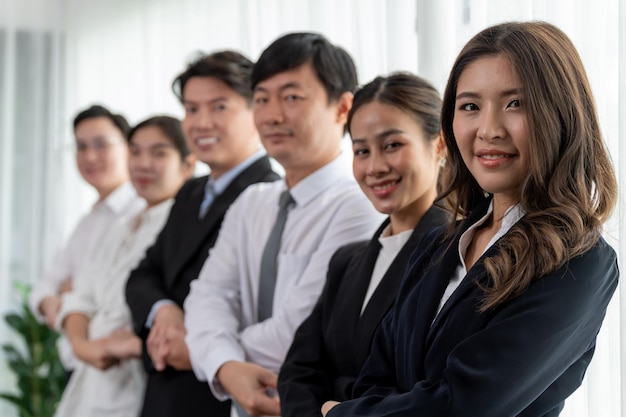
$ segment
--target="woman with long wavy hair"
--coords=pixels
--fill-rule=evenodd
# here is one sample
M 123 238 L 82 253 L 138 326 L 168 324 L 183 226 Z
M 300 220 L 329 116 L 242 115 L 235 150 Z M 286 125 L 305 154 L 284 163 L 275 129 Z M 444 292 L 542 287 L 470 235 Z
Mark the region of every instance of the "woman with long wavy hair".
M 616 177 L 603 141 L 585 69 L 573 44 L 561 30 L 545 22 L 513 22 L 490 27 L 476 35 L 462 50 L 453 67 L 443 99 L 442 122 L 453 177 L 447 192 L 458 220 L 453 229 L 431 233 L 415 251 L 394 307 L 377 332 L 372 350 L 353 392 L 358 399 L 323 405 L 327 416 L 559 416 L 566 398 L 579 386 L 595 349 L 595 341 L 610 300 L 616 288 L 619 275 L 615 252 L 601 236 L 602 226 L 611 213 L 617 198 Z

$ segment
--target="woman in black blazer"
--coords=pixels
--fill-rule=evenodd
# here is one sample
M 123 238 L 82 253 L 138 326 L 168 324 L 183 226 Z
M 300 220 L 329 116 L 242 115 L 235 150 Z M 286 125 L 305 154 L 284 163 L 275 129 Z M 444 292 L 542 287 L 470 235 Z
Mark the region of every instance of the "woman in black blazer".
M 433 205 L 438 192 L 438 179 L 445 149 L 440 133 L 440 96 L 428 82 L 412 74 L 398 73 L 385 77 L 378 77 L 356 93 L 348 121 L 354 152 L 353 169 L 356 180 L 378 211 L 390 215 L 370 241 L 352 244 L 338 250 L 330 262 L 325 288 L 313 312 L 298 330 L 280 373 L 278 387 L 283 417 L 321 416 L 321 406 L 327 399 L 350 399 L 352 386 L 368 354 L 373 334 L 392 304 L 409 258 L 423 235 L 432 229 L 450 223 L 448 212 Z
M 619 276 L 615 252 L 601 237 L 602 224 L 608 219 L 617 199 L 616 178 L 602 138 L 585 70 L 573 44 L 561 30 L 544 22 L 504 23 L 482 31 L 465 46 L 454 64 L 443 101 L 442 126 L 453 174 L 447 196 L 452 196 L 456 215 L 464 217 L 449 233 L 434 232 L 424 238 L 411 258 L 409 270 L 400 288 L 394 308 L 383 322 L 353 392 L 356 398 L 339 404 L 330 402 L 323 406 L 326 416 L 472 416 L 488 417 L 560 415 L 565 399 L 579 386 L 595 349 L 595 340 Z

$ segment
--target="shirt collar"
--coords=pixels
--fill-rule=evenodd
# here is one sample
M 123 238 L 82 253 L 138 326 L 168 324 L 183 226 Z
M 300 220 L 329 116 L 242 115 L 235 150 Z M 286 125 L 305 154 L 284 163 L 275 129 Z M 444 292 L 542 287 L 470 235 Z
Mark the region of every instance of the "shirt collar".
M 119 213 L 122 212 L 130 200 L 138 197 L 136 191 L 132 185 L 129 181 L 128 181 L 117 187 L 113 192 L 112 192 L 102 201 L 96 204 L 96 206 L 100 204 L 105 206 L 115 213 Z
M 147 207 L 145 208 L 135 216 L 132 217 L 125 220 L 131 230 L 137 231 L 136 230 L 143 225 L 150 225 L 153 221 L 161 219 L 166 219 L 175 200 L 174 198 L 170 198 L 152 207 Z
M 518 204 L 510 207 L 505 211 L 504 216 L 502 220 L 502 224 L 501 231 L 504 230 L 503 234 L 505 233 L 526 214 L 525 210 Z M 490 210 L 493 210 L 492 206 L 493 202 L 491 201 Z
M 294 187 L 290 189 L 290 193 L 297 206 L 304 206 L 313 200 L 321 193 L 329 189 L 339 181 L 348 178 L 353 179 L 350 169 L 350 164 L 348 163 L 346 154 L 342 152 L 339 156 L 327 164 L 306 177 L 297 183 Z
M 144 209 L 141 214 L 143 220 L 148 220 L 156 217 L 161 218 L 170 210 L 174 202 L 174 198 L 170 198 L 152 207 Z
M 514 224 L 518 222 L 526 213 L 524 209 L 518 204 L 517 204 L 510 207 L 505 211 L 500 228 L 485 247 L 483 253 L 490 247 L 500 238 L 506 234 Z M 471 241 L 475 230 L 487 220 L 493 211 L 493 199 L 489 204 L 486 214 L 475 223 L 468 228 L 462 235 L 459 241 L 459 248 L 458 248 L 460 259 L 463 261 L 468 246 Z M 465 266 L 464 261 L 463 264 Z
M 266 151 L 263 149 L 259 149 L 258 151 L 242 162 L 222 175 L 217 180 L 210 176 L 205 187 L 205 194 L 210 193 L 214 196 L 220 195 L 237 176 L 256 161 L 266 155 Z
M 411 229 L 392 235 L 387 235 L 388 232 L 392 224 L 388 224 L 378 238 L 378 240 L 382 247 L 393 247 L 400 248 L 407 242 L 414 230 L 415 229 Z

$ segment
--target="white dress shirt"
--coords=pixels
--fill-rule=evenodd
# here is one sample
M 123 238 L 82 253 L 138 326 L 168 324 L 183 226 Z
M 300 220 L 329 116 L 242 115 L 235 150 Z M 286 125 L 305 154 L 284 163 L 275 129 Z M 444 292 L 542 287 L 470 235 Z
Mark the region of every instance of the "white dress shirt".
M 39 304 L 46 296 L 57 296 L 60 285 L 67 279 L 73 279 L 84 266 L 91 264 L 93 260 L 99 258 L 99 253 L 101 238 L 111 226 L 115 222 L 120 219 L 135 217 L 145 206 L 145 200 L 139 197 L 131 184 L 128 182 L 121 185 L 102 201 L 95 204 L 90 211 L 79 222 L 70 237 L 64 249 L 48 268 L 42 277 L 33 288 L 30 295 L 29 302 L 32 311 L 40 320 L 44 319 L 39 312 Z
M 59 327 L 67 316 L 73 313 L 81 313 L 89 318 L 88 339 L 97 339 L 105 337 L 119 329 L 132 330 L 130 312 L 125 302 L 125 285 L 131 270 L 137 266 L 143 257 L 147 248 L 153 244 L 166 221 L 174 199 L 169 199 L 140 213 L 136 217 L 119 222 L 104 235 L 100 243 L 100 258 L 92 264 L 84 268 L 76 279 L 75 285 L 72 291 L 63 295 L 63 302 L 57 321 Z M 103 372 L 85 363 L 78 362 L 63 395 L 56 415 L 64 417 L 102 415 L 121 417 L 135 417 L 139 413 L 145 387 L 145 372 L 140 359 L 129 359 Z
M 69 278 L 75 286 L 74 278 L 81 274 L 82 269 L 99 259 L 102 239 L 112 225 L 118 221 L 136 216 L 145 206 L 145 200 L 139 197 L 131 184 L 128 182 L 121 185 L 103 200 L 94 204 L 90 212 L 83 217 L 77 225 L 64 248 L 48 268 L 40 280 L 34 285 L 29 298 L 29 306 L 34 315 L 41 321 L 43 318 L 39 310 L 39 305 L 44 298 L 50 296 L 56 296 L 62 283 Z M 67 342 L 64 338 L 60 338 L 58 344 L 60 357 L 66 369 L 72 369 L 75 363 L 75 359 Z
M 206 184 L 204 197 L 199 209 L 201 216 L 199 217 L 204 217 L 208 211 L 214 199 L 221 195 L 232 182 L 246 169 L 258 160 L 266 155 L 265 149 L 260 149 L 241 163 L 225 173 L 215 180 L 210 175 Z M 147 329 L 152 327 L 156 314 L 162 305 L 176 305 L 175 302 L 169 299 L 163 299 L 154 303 L 147 317 L 145 325 Z
M 257 302 L 261 259 L 264 247 L 277 216 L 279 195 L 287 188 L 284 181 L 256 184 L 248 187 L 232 205 L 225 216 L 218 239 L 197 279 L 191 283 L 190 293 L 184 304 L 187 333 L 186 339 L 194 372 L 199 380 L 207 380 L 217 399 L 227 399 L 227 394 L 214 378 L 221 365 L 230 360 L 253 362 L 274 372 L 278 372 L 298 326 L 308 316 L 323 287 L 330 258 L 338 248 L 348 243 L 369 238 L 384 217 L 375 210 L 356 184 L 344 155 L 339 157 L 300 182 L 289 191 L 296 203 L 290 208 L 282 235 L 273 305 L 273 316 L 257 324 Z
M 440 312 L 444 305 L 461 283 L 467 274 L 468 270 L 464 260 L 468 247 L 471 242 L 476 229 L 487 221 L 493 211 L 493 202 L 491 202 L 486 214 L 464 232 L 460 237 L 458 251 L 461 263 L 457 268 L 446 289 L 439 304 L 438 313 Z M 521 219 L 525 215 L 525 211 L 518 204 L 510 207 L 506 210 L 502 220 L 500 228 L 487 244 L 481 254 L 481 256 L 499 239 L 507 233 L 513 225 Z

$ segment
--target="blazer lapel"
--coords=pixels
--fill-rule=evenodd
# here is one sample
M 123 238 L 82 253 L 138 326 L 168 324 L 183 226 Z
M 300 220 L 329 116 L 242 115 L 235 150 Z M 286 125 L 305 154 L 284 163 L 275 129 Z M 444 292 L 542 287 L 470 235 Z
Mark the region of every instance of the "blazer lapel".
M 384 229 L 389 223 L 389 219 L 387 219 L 376 232 L 374 236 L 368 243 L 361 256 L 362 260 L 354 270 L 355 273 L 350 277 L 346 277 L 342 284 L 341 293 L 351 295 L 347 302 L 338 304 L 333 314 L 337 317 L 343 318 L 341 320 L 347 323 L 353 323 L 349 326 L 355 333 L 347 336 L 352 339 L 358 331 L 358 327 L 360 323 L 362 304 L 368 289 L 373 269 L 381 247 L 378 238 Z
M 448 250 L 442 255 L 441 251 L 445 249 L 448 245 L 449 241 L 444 241 L 440 246 L 440 250 L 435 251 L 433 255 L 430 259 L 435 259 L 435 265 L 428 266 L 429 270 L 418 272 L 424 275 L 419 284 L 419 293 L 417 302 L 418 310 L 415 327 L 421 333 L 420 340 L 426 340 L 426 337 L 429 333 L 437 312 L 441 298 L 449 282 L 449 277 L 453 275 L 459 263 L 459 261 L 456 250 Z M 427 345 L 424 343 L 419 345 L 422 349 Z M 421 351 L 417 357 L 421 357 Z
M 397 296 L 397 292 L 401 282 L 407 273 L 407 268 L 409 260 L 424 235 L 435 228 L 447 224 L 450 220 L 447 212 L 433 205 L 425 214 L 389 267 L 379 285 L 373 294 L 358 322 L 356 337 L 362 343 L 369 343 L 373 334 L 376 330 L 379 324 L 392 306 Z M 369 272 L 370 276 L 374 266 L 373 263 Z
M 208 236 L 217 235 L 226 211 L 244 189 L 250 184 L 260 181 L 271 172 L 271 167 L 268 157 L 263 157 L 256 161 L 237 176 L 220 195 L 215 198 L 205 216 L 200 220 L 199 215 L 199 209 L 204 196 L 204 188 L 206 183 L 194 191 L 191 203 L 187 204 L 187 220 L 181 224 L 180 240 L 174 267 L 170 275 L 171 279 L 175 280 L 179 272 L 193 256 L 197 256 L 197 251 L 203 244 Z
M 476 289 L 479 281 L 485 281 L 487 274 L 486 270 L 481 260 L 472 267 L 457 289 L 451 295 L 435 318 L 435 319 L 429 329 L 427 343 L 430 343 L 431 338 L 437 333 L 437 329 L 448 314 L 458 302 L 468 296 L 469 293 Z M 443 290 L 445 291 L 445 286 Z
M 177 275 L 180 269 L 195 252 L 197 245 L 201 242 L 205 235 L 204 228 L 199 226 L 202 220 L 199 217 L 199 210 L 201 203 L 204 198 L 204 191 L 208 178 L 207 176 L 206 180 L 199 184 L 191 193 L 190 199 L 182 204 L 182 210 L 184 214 L 178 216 L 181 220 L 176 226 L 180 229 L 176 231 L 177 237 L 176 241 L 170 243 L 174 244 L 172 258 L 173 266 L 169 276 L 173 277 Z
M 437 315 L 429 328 L 428 338 L 427 343 L 430 343 L 430 339 L 437 333 L 437 329 L 448 314 L 459 301 L 467 297 L 470 293 L 476 289 L 479 284 L 484 285 L 488 285 L 488 275 L 484 263 L 485 258 L 492 255 L 497 251 L 498 241 L 496 241 L 476 262 L 470 269 L 460 284 L 443 306 L 441 310 Z M 484 205 L 475 210 L 465 223 L 463 228 L 463 232 L 466 230 L 485 214 L 488 205 Z M 457 262 L 456 266 L 460 265 L 460 260 L 458 254 L 458 249 L 460 235 L 455 239 L 453 248 L 450 252 L 455 254 Z M 446 285 L 437 299 L 440 302 L 442 295 L 450 280 L 441 280 L 446 281 Z M 444 276 L 452 277 L 455 271 L 446 271 L 449 274 Z

